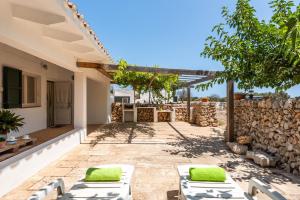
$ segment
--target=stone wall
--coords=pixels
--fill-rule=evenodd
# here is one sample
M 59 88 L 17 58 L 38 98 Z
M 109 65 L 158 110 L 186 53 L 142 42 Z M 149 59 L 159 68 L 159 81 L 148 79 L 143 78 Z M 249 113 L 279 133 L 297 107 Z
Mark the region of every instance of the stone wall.
M 175 110 L 175 121 L 187 121 L 188 117 L 187 111 L 187 107 L 186 106 L 184 107 L 176 107 Z
M 254 150 L 262 150 L 272 155 L 276 156 L 279 160 L 277 166 L 286 169 L 286 171 L 291 172 L 299 176 L 300 166 L 300 100 L 292 99 L 284 100 L 267 99 L 263 100 L 255 100 L 257 101 L 245 100 L 235 101 L 235 136 L 248 135 L 252 136 L 253 141 L 251 145 Z
M 122 118 L 123 114 L 122 109 L 122 105 L 119 103 L 112 103 L 112 107 L 111 111 L 112 119 L 113 122 L 122 122 Z
M 158 112 L 157 114 L 158 120 L 156 121 L 161 122 L 170 122 L 171 118 L 171 113 L 169 112 Z
M 195 104 L 191 107 L 193 107 L 192 118 L 192 122 L 202 127 L 204 127 L 211 126 L 216 127 L 219 125 L 216 116 L 216 104 L 211 102 L 207 102 L 207 103 L 202 102 L 202 103 Z
M 153 108 L 149 108 L 145 107 L 146 108 L 140 107 L 138 108 L 137 109 L 137 121 L 140 122 L 153 122 L 154 120 L 154 110 Z
M 172 111 L 175 110 L 175 121 L 187 121 L 188 116 L 187 115 L 187 108 L 186 104 L 136 104 L 137 110 L 137 122 L 153 122 L 154 118 L 153 112 L 153 108 L 156 108 L 158 110 L 168 110 Z M 218 121 L 216 117 L 216 103 L 204 103 L 198 102 L 200 103 L 194 103 L 190 106 L 193 108 L 192 115 L 192 122 L 200 126 L 219 126 Z M 121 104 L 117 103 L 112 103 L 112 121 L 117 122 L 122 122 L 122 108 Z M 162 114 L 158 113 L 158 121 L 170 121 L 170 113 L 164 113 Z M 152 108 L 146 108 L 150 106 Z

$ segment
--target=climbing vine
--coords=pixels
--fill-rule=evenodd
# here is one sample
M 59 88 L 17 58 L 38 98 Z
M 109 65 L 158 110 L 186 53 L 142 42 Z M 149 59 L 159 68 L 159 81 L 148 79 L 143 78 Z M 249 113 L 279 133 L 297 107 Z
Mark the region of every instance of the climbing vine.
M 125 60 L 121 59 L 119 63 L 118 69 L 114 76 L 114 79 L 115 83 L 123 87 L 127 87 L 129 86 L 133 88 L 133 90 L 141 94 L 148 92 L 151 92 L 155 98 L 159 101 L 170 98 L 174 88 L 178 85 L 178 75 L 171 75 L 143 72 L 130 71 L 126 69 L 128 65 Z M 167 93 L 167 97 L 165 97 L 162 93 L 163 90 Z M 157 66 L 152 66 L 155 67 L 159 67 Z

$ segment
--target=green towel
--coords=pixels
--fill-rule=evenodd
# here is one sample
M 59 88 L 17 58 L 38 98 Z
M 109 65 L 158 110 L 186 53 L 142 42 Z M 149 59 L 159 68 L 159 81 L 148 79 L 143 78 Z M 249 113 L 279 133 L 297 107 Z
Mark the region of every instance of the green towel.
M 189 170 L 190 179 L 193 181 L 201 181 L 220 182 L 224 182 L 226 179 L 226 174 L 224 169 L 219 167 L 213 167 L 195 168 L 191 167 Z
M 110 168 L 89 168 L 86 172 L 85 181 L 90 182 L 95 182 L 116 181 L 120 181 L 121 179 L 122 173 L 122 169 L 119 167 L 114 167 Z

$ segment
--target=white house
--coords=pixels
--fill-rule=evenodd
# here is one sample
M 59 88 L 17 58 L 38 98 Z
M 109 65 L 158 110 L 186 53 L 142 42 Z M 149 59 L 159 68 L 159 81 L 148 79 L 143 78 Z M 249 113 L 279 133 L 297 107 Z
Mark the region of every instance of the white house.
M 111 98 L 113 102 L 117 102 L 122 103 L 120 102 L 134 103 L 134 91 L 133 89 L 125 88 L 114 87 L 113 90 L 112 94 L 112 98 Z M 147 91 L 147 93 L 143 93 L 141 94 L 135 93 L 135 103 L 148 103 L 155 102 L 155 99 L 153 99 L 153 95 L 151 92 L 150 95 Z M 166 97 L 167 96 L 167 92 L 163 90 L 162 93 L 162 95 Z
M 20 136 L 58 125 L 67 125 L 74 127 L 70 131 L 21 153 L 0 162 L 0 178 L 1 182 L 0 197 L 21 183 L 36 172 L 80 143 L 86 136 L 87 124 L 102 124 L 110 122 L 110 79 L 95 69 L 85 69 L 77 67 L 76 62 L 81 61 L 109 63 L 113 63 L 111 58 L 93 31 L 84 20 L 82 15 L 77 12 L 76 6 L 67 0 L 0 0 L 0 104 L 2 108 L 10 109 L 25 118 L 25 124 L 19 133 L 10 133 L 16 136 Z

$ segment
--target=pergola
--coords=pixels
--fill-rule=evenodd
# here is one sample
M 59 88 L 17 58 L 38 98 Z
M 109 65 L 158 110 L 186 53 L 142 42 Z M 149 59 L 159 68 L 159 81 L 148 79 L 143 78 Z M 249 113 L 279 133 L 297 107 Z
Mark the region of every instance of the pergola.
M 191 95 L 190 89 L 196 84 L 208 81 L 214 78 L 217 72 L 218 71 L 200 70 L 183 69 L 167 68 L 158 68 L 142 66 L 138 66 L 128 65 L 126 70 L 131 71 L 140 72 L 144 72 L 156 74 L 173 74 L 179 76 L 180 86 L 182 88 L 187 88 L 187 105 L 188 119 L 190 119 Z M 234 133 L 234 82 L 228 79 L 227 84 L 227 134 L 226 141 L 233 141 Z M 118 69 L 118 65 L 116 64 L 90 63 L 92 62 L 77 62 L 77 67 L 88 68 L 93 68 L 97 70 L 107 77 L 112 80 L 113 79 L 113 75 Z

